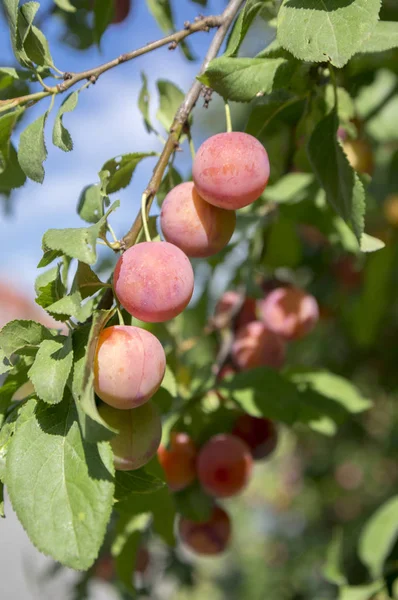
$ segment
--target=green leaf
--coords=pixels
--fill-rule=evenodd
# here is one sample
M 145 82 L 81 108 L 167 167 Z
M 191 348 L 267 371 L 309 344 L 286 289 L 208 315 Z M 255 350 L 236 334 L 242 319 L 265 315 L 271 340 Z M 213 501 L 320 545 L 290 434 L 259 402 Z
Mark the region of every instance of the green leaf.
M 71 337 L 59 336 L 51 340 L 44 340 L 40 345 L 33 364 L 30 369 L 28 374 L 31 381 L 39 398 L 45 402 L 51 404 L 56 404 L 62 402 L 65 387 L 72 367 L 73 359 L 72 341 Z
M 398 536 L 398 496 L 395 496 L 382 505 L 368 521 L 363 530 L 359 542 L 359 555 L 362 561 L 368 568 L 373 579 L 383 576 L 383 566 L 391 551 Z
M 346 222 L 353 230 L 359 243 L 363 234 L 365 206 L 365 195 L 363 186 L 358 176 L 349 164 L 348 160 L 337 139 L 338 120 L 336 111 L 334 110 L 320 121 L 314 130 L 309 141 L 307 150 L 309 158 L 319 182 L 325 191 L 327 200 L 332 207 Z
M 138 494 L 130 495 L 115 505 L 116 510 L 123 515 L 125 514 L 130 516 L 150 512 L 153 514 L 153 528 L 169 546 L 175 544 L 174 532 L 175 506 L 173 496 L 165 485 L 163 488 L 156 492 L 149 494 Z M 145 470 L 157 477 L 162 478 L 162 470 L 155 456 L 155 458 L 146 465 Z
M 383 581 L 377 581 L 370 584 L 361 586 L 343 586 L 340 591 L 338 598 L 338 600 L 374 600 L 374 595 L 379 592 L 380 592 L 385 588 Z
M 19 164 L 16 151 L 12 143 L 9 147 L 9 157 L 5 165 L 2 166 L 3 172 L 0 168 L 0 194 L 10 195 L 11 191 L 24 185 L 26 181 L 26 177 Z M 0 157 L 0 162 L 2 162 Z
M 142 532 L 147 529 L 152 515 L 148 512 L 132 516 L 128 515 L 122 515 L 119 519 L 116 528 L 116 535 L 111 550 L 112 554 L 116 559 L 116 571 L 118 578 L 130 592 L 134 591 L 133 582 L 132 584 L 135 561 L 135 557 L 140 543 Z
M 163 32 L 167 33 L 172 30 L 174 30 L 174 26 L 171 5 L 169 0 L 146 0 L 147 6 L 149 10 L 155 19 L 158 25 Z
M 118 471 L 116 474 L 115 499 L 116 501 L 125 500 L 130 494 L 146 494 L 156 492 L 165 486 L 165 483 L 159 478 L 147 473 L 145 469 L 143 468 L 136 470 L 127 472 L 125 471 Z
M 174 494 L 174 498 L 176 505 L 176 509 L 178 513 L 187 518 L 194 521 L 205 521 L 210 518 L 214 507 L 214 499 L 207 495 L 198 483 L 194 483 L 194 484 L 185 489 Z
M 15 320 L 4 325 L 0 332 L 0 347 L 8 360 L 13 353 L 33 355 L 37 349 L 43 340 L 48 340 L 53 337 L 49 330 L 42 325 L 34 321 L 24 320 Z
M 148 133 L 155 131 L 150 120 L 149 106 L 150 104 L 150 94 L 148 88 L 148 82 L 146 74 L 143 72 L 141 72 L 142 86 L 139 96 L 138 103 L 138 107 L 143 117 L 145 127 Z
M 336 528 L 334 532 L 333 537 L 328 547 L 327 552 L 326 562 L 323 568 L 323 575 L 329 582 L 339 586 L 347 584 L 347 580 L 342 571 L 341 565 L 342 561 L 343 531 L 341 528 Z
M 235 22 L 227 41 L 227 46 L 224 55 L 227 56 L 232 56 L 236 55 L 254 19 L 258 14 L 260 10 L 264 7 L 264 0 L 248 0 Z
M 38 183 L 43 183 L 45 172 L 43 167 L 43 163 L 46 159 L 47 155 L 47 151 L 44 138 L 44 131 L 46 120 L 48 115 L 48 111 L 32 123 L 21 133 L 18 151 L 18 157 L 19 163 L 26 176 Z
M 76 273 L 75 280 L 75 284 L 80 294 L 82 299 L 84 299 L 94 294 L 103 288 L 105 284 L 100 280 L 96 274 L 87 264 L 78 261 L 78 267 Z
M 87 444 L 82 438 L 73 401 L 67 399 L 57 406 L 51 406 L 31 400 L 21 410 L 16 429 L 8 450 L 6 472 L 6 484 L 13 508 L 34 545 L 42 552 L 49 555 L 64 565 L 75 569 L 86 570 L 92 565 L 100 549 L 111 513 L 114 488 L 113 479 L 113 456 L 109 444 Z
M 135 170 L 137 166 L 144 158 L 156 156 L 156 152 L 152 152 L 148 153 L 134 153 L 123 155 L 120 157 L 116 157 L 107 161 L 102 167 L 102 171 L 109 171 L 109 180 L 106 187 L 106 191 L 108 194 L 116 192 L 128 186 Z
M 381 240 L 365 233 L 363 233 L 361 237 L 360 246 L 361 251 L 367 253 L 375 252 L 384 248 L 386 244 Z
M 213 89 L 224 98 L 238 102 L 249 102 L 257 96 L 269 94 L 275 90 L 288 87 L 297 64 L 296 60 L 290 60 L 286 58 L 239 58 L 221 57 L 212 60 L 204 73 L 198 77 L 199 81 Z
M 79 198 L 77 210 L 80 217 L 87 222 L 92 223 L 96 223 L 104 216 L 104 207 L 103 198 L 99 184 L 91 185 L 84 188 Z
M 239 373 L 231 379 L 221 381 L 219 387 L 221 394 L 234 399 L 245 411 L 254 416 L 262 416 L 292 424 L 299 418 L 300 406 L 300 396 L 296 385 L 275 370 L 266 368 L 252 369 L 244 373 Z M 268 394 L 263 394 L 266 389 Z
M 99 47 L 101 39 L 108 26 L 111 22 L 114 14 L 114 4 L 113 0 L 95 0 L 94 5 L 94 40 Z
M 361 47 L 365 39 L 370 36 L 377 24 L 380 7 L 380 0 L 315 0 L 284 0 L 278 14 L 277 29 L 277 38 L 281 45 L 300 60 L 312 62 L 322 62 L 329 61 L 337 67 L 342 68 L 348 61 Z
M 344 378 L 324 370 L 315 371 L 307 370 L 300 370 L 291 374 L 290 379 L 296 383 L 301 390 L 311 389 L 325 398 L 328 398 L 345 409 L 349 413 L 354 414 L 362 412 L 372 407 L 372 401 L 364 397 L 356 387 L 350 382 Z
M 182 183 L 183 179 L 181 175 L 173 166 L 169 166 L 168 170 L 163 178 L 161 183 L 157 192 L 157 202 L 160 208 L 168 192 L 179 184 Z
M 54 0 L 55 3 L 58 7 L 67 12 L 76 12 L 76 7 L 71 4 L 69 0 Z
M 250 114 L 245 130 L 248 133 L 258 138 L 264 133 L 264 131 L 271 121 L 287 107 L 291 104 L 293 99 L 289 98 L 281 102 L 277 101 L 272 101 L 254 107 Z
M 0 375 L 2 375 L 8 372 L 12 369 L 12 365 L 6 357 L 4 352 L 1 347 L 0 350 Z
M 120 201 L 115 201 L 111 206 L 103 217 L 94 225 L 90 227 L 61 229 L 50 229 L 43 235 L 42 245 L 43 253 L 52 250 L 88 264 L 94 264 L 97 259 L 96 242 L 101 233 L 105 233 L 106 224 L 108 216 L 120 205 Z M 54 258 L 60 255 L 55 253 Z M 38 264 L 42 267 L 42 262 Z
M 36 303 L 45 308 L 53 304 L 65 296 L 66 290 L 61 277 L 61 265 L 57 265 L 56 267 L 48 270 L 39 276 L 36 280 L 35 286 L 37 294 Z
M 10 141 L 11 135 L 19 117 L 24 110 L 17 109 L 0 117 L 0 155 L 4 161 L 7 161 L 9 157 Z M 0 173 L 4 171 L 6 167 L 6 162 L 2 165 L 0 160 Z
M 81 303 L 82 299 L 81 294 L 77 291 L 61 298 L 52 304 L 46 306 L 46 311 L 55 318 L 60 321 L 66 321 L 73 316 L 77 321 L 82 322 L 86 319 L 86 306 L 82 307 Z
M 96 348 L 98 337 L 101 331 L 113 314 L 113 311 L 94 311 L 91 325 L 87 325 L 78 329 L 73 332 L 73 341 L 74 365 L 72 383 L 72 391 L 77 407 L 79 416 L 79 420 L 83 436 L 88 442 L 95 442 L 112 439 L 115 433 L 100 416 L 96 405 L 93 386 L 93 367 Z
M 302 256 L 302 246 L 297 231 L 296 224 L 293 220 L 280 216 L 272 225 L 266 243 L 266 251 L 264 259 L 264 263 L 273 269 L 280 267 L 294 268 L 300 263 Z
M 0 388 L 0 428 L 2 427 L 8 410 L 14 395 L 17 390 L 28 381 L 28 366 L 21 360 L 16 366 L 12 368 L 12 372 L 10 372 Z
M 79 94 L 75 91 L 68 95 L 60 107 L 54 123 L 53 134 L 53 144 L 65 152 L 71 151 L 73 148 L 73 142 L 69 132 L 64 126 L 62 121 L 63 115 L 67 112 L 72 112 L 76 108 Z
M 376 25 L 370 36 L 368 38 L 359 49 L 358 51 L 362 53 L 369 53 L 386 51 L 387 50 L 398 47 L 398 23 L 394 21 L 379 21 Z
M 175 115 L 184 98 L 183 92 L 172 82 L 165 80 L 158 80 L 157 85 L 160 101 L 159 108 L 156 114 L 157 118 L 166 130 L 169 131 Z
M 262 196 L 267 201 L 280 204 L 294 204 L 302 201 L 310 197 L 314 184 L 314 176 L 310 173 L 289 173 L 278 180 L 278 182 L 273 185 L 267 187 Z
M 377 339 L 384 316 L 388 308 L 391 298 L 392 280 L 394 269 L 395 253 L 395 249 L 393 245 L 388 245 L 387 247 L 373 255 L 368 256 L 364 272 L 364 279 L 361 293 L 354 305 L 352 311 L 349 316 L 349 320 L 352 333 L 357 344 L 365 348 L 370 348 Z
M 53 61 L 49 47 L 48 41 L 42 31 L 33 25 L 24 44 L 24 49 L 30 60 L 40 66 L 53 67 Z

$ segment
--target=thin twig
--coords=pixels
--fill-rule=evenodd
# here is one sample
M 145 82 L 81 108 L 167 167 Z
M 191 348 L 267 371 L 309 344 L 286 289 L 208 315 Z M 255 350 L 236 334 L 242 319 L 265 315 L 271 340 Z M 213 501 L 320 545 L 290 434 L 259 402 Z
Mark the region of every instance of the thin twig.
M 46 86 L 44 91 L 7 100 L 0 101 L 0 113 L 17 106 L 26 104 L 32 100 L 36 101 L 49 96 L 64 93 L 81 81 L 87 80 L 94 84 L 102 74 L 120 65 L 173 42 L 177 44 L 184 40 L 187 37 L 198 31 L 208 31 L 212 28 L 223 26 L 223 15 L 217 16 L 209 16 L 190 24 L 189 29 L 185 28 L 146 45 L 140 48 L 121 55 L 114 59 L 96 67 L 77 73 L 64 72 L 64 82 L 52 87 Z
M 154 169 L 151 179 L 144 193 L 146 196 L 146 214 L 148 214 L 152 203 L 162 180 L 164 172 L 169 162 L 170 158 L 179 146 L 179 140 L 189 116 L 199 97 L 202 89 L 202 85 L 196 78 L 178 110 L 171 126 L 169 135 L 158 162 Z M 231 24 L 245 0 L 231 0 L 223 13 L 219 16 L 215 18 L 219 26 L 200 69 L 199 74 L 203 73 L 206 69 L 208 65 L 217 55 L 225 38 Z M 128 233 L 123 238 L 122 243 L 125 248 L 131 247 L 136 241 L 141 231 L 143 224 L 142 215 L 140 211 Z M 191 24 L 192 29 L 196 24 Z

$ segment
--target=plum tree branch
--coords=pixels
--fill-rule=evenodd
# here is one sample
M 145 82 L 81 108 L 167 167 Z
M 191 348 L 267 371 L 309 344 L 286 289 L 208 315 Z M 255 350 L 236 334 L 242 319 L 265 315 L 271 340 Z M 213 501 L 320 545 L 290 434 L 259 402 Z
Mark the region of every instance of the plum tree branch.
M 149 43 L 142 47 L 123 54 L 114 59 L 96 67 L 77 73 L 63 72 L 64 81 L 53 87 L 47 86 L 43 91 L 25 95 L 7 100 L 0 100 L 0 113 L 16 107 L 39 101 L 44 98 L 63 93 L 73 87 L 78 83 L 85 80 L 95 83 L 102 74 L 118 66 L 166 45 L 171 44 L 173 49 L 183 40 L 194 33 L 201 31 L 209 31 L 210 29 L 222 26 L 224 22 L 223 15 L 209 16 L 199 19 L 188 25 L 182 30 L 175 32 L 156 41 Z
M 201 93 L 202 85 L 196 78 L 178 110 L 171 125 L 170 132 L 159 159 L 154 169 L 153 174 L 144 193 L 147 215 L 158 190 L 166 168 L 171 157 L 178 147 L 180 139 L 189 116 L 195 105 Z M 219 27 L 209 47 L 206 55 L 199 72 L 199 75 L 205 71 L 208 65 L 217 55 L 232 23 L 245 1 L 246 0 L 231 0 L 222 14 L 216 17 Z M 122 247 L 126 249 L 132 246 L 136 241 L 140 233 L 143 226 L 142 211 L 140 211 L 128 233 L 122 238 Z

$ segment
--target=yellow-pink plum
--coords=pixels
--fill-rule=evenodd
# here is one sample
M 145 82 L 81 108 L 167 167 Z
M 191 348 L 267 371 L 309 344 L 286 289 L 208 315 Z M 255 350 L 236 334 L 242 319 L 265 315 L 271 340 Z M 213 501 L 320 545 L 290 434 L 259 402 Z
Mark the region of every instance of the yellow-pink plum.
M 194 276 L 192 267 L 187 256 L 176 246 L 167 242 L 142 242 L 130 248 L 122 254 L 116 266 L 114 274 L 114 290 L 119 301 L 131 315 L 145 322 L 161 322 L 169 320 L 181 313 L 188 304 L 192 296 L 194 284 Z
M 285 343 L 280 337 L 266 327 L 265 324 L 259 321 L 252 321 L 237 331 L 235 339 L 232 346 L 232 353 L 233 361 L 240 370 L 244 370 L 264 366 L 268 366 L 274 368 L 279 368 L 283 365 L 285 358 Z
M 199 148 L 193 163 L 193 180 L 196 188 L 201 197 L 209 203 L 222 208 L 232 210 L 238 209 L 250 204 L 260 197 L 266 186 L 269 178 L 270 168 L 267 152 L 260 142 L 251 135 L 240 132 L 228 132 L 214 135 L 206 140 Z
M 139 406 L 147 401 L 158 390 L 164 375 L 166 362 L 164 350 L 158 339 L 152 334 L 146 330 L 130 326 L 113 326 L 102 330 L 98 340 L 94 363 L 94 388 L 97 395 L 106 403 L 118 409 L 127 409 Z
M 162 205 L 160 221 L 163 234 L 167 241 L 177 246 L 191 257 L 206 257 L 216 254 L 226 246 L 233 234 L 236 222 L 236 216 L 234 211 L 228 211 L 210 204 L 201 198 L 192 182 L 186 182 L 178 185 L 168 193 Z
M 319 310 L 317 302 L 315 298 L 300 288 L 294 287 L 280 287 L 270 292 L 260 304 L 260 310 L 263 322 L 272 331 L 287 340 L 297 339 L 301 338 L 310 332 L 315 326 L 319 318 Z
M 146 404 L 127 411 L 118 410 L 108 405 L 104 404 L 99 407 L 99 413 L 106 423 L 119 432 L 110 441 L 111 446 L 114 454 L 114 461 L 115 469 L 120 470 L 134 470 L 143 466 L 151 460 L 156 453 L 160 444 L 162 431 L 160 415 L 154 403 L 148 401 Z

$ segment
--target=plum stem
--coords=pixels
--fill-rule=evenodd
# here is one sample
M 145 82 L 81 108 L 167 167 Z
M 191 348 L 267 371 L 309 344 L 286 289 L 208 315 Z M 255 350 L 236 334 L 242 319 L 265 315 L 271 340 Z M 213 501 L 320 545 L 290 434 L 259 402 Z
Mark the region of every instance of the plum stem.
M 231 113 L 230 106 L 227 100 L 224 100 L 225 109 L 226 123 L 226 129 L 228 133 L 229 133 L 233 131 L 232 124 Z
M 191 133 L 191 132 L 189 129 L 188 136 L 189 146 L 192 159 L 193 162 L 195 158 L 195 148 L 193 140 Z
M 147 195 L 145 192 L 142 196 L 141 201 L 141 216 L 146 242 L 152 242 L 151 238 L 148 225 L 147 212 L 146 202 L 147 200 Z

